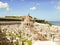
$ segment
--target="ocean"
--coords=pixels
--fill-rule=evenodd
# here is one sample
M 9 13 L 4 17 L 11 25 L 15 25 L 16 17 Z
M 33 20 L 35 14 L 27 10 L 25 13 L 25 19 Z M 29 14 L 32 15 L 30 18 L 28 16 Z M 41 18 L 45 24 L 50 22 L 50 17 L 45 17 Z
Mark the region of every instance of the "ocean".
M 55 25 L 60 26 L 60 21 L 47 21 L 50 23 Z

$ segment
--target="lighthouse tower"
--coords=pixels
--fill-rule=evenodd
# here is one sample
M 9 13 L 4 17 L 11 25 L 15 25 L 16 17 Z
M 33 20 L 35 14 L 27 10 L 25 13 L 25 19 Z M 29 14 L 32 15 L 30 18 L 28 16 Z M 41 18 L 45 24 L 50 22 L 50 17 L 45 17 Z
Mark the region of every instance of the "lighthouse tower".
M 29 14 L 25 16 L 24 22 L 28 24 L 30 21 L 30 19 Z

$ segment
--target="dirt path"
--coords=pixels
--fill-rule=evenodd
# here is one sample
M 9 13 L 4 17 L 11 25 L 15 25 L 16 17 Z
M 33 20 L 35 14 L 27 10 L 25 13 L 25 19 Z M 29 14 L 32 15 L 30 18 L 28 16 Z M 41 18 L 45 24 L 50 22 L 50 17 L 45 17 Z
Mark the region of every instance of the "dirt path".
M 45 38 L 47 37 L 41 36 L 43 35 L 34 30 L 32 29 L 34 28 L 30 27 L 30 31 L 35 34 L 37 34 L 37 35 L 39 39 L 39 40 L 44 41 L 48 40 Z

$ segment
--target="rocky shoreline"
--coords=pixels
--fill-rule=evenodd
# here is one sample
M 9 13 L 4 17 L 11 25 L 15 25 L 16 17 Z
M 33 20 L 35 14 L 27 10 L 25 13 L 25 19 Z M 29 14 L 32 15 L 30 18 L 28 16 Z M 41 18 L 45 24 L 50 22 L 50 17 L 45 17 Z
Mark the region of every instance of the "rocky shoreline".
M 60 26 L 55 26 L 55 25 L 50 26 L 49 24 L 42 24 L 42 23 L 37 23 L 37 22 L 31 23 L 31 25 L 28 25 L 24 23 L 21 23 L 21 24 L 12 24 L 12 25 L 0 25 L 0 28 L 2 33 L 5 33 L 6 34 L 6 37 L 10 42 L 13 42 L 13 44 L 15 44 L 16 45 L 18 43 L 18 45 L 21 45 L 24 44 L 24 45 L 29 45 L 29 44 L 32 45 L 32 43 L 38 40 L 42 41 L 42 38 L 41 38 L 43 36 L 43 42 L 45 37 L 47 40 L 46 41 L 53 41 L 58 43 L 60 42 Z M 30 27 L 32 27 L 32 30 L 31 29 Z M 36 32 L 36 33 L 33 33 L 33 32 Z M 38 36 L 41 36 L 38 38 Z M 31 32 L 33 30 L 33 32 Z M 42 36 L 39 35 L 42 35 Z M 38 35 L 38 34 L 40 34 Z M 23 43 L 24 42 L 24 43 Z

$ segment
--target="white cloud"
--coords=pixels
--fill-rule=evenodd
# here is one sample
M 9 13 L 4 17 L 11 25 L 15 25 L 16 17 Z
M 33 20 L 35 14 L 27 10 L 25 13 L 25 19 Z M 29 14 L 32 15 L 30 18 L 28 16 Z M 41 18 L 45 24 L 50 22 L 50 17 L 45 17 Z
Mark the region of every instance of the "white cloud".
M 60 11 L 60 1 L 56 3 L 55 9 L 59 11 Z
M 60 5 L 60 1 L 59 0 L 58 5 Z
M 7 10 L 8 12 L 10 9 L 8 3 L 6 3 L 0 2 L 0 8 L 3 8 Z
M 36 10 L 36 7 L 34 6 L 29 9 L 31 10 Z
M 40 3 L 35 4 L 38 5 L 40 5 Z
M 57 11 L 58 9 L 60 12 L 60 6 L 57 6 L 55 7 Z

